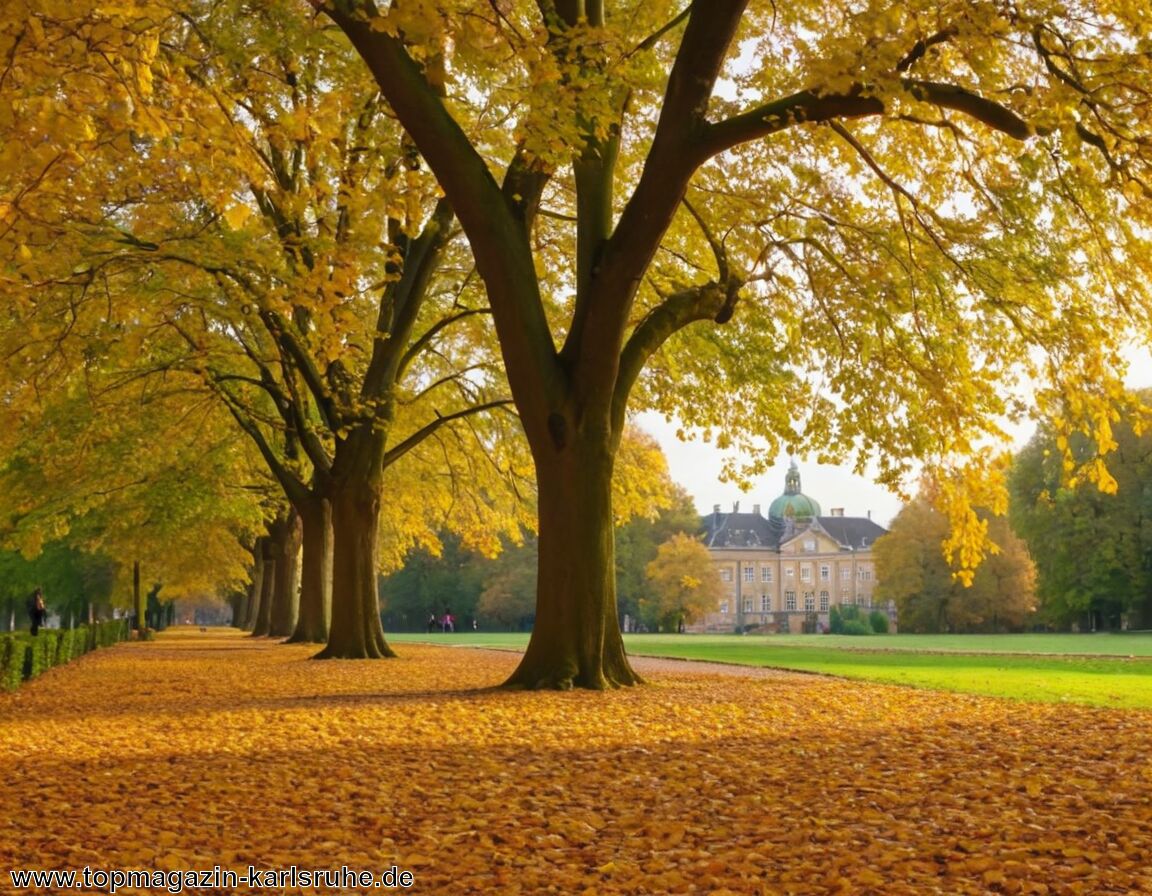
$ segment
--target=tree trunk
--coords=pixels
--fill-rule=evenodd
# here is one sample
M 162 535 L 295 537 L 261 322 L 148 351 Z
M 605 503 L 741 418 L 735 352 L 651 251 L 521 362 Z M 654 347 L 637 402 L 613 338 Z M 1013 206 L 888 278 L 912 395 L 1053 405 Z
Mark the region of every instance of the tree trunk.
M 299 559 L 302 537 L 300 516 L 294 509 L 290 509 L 270 526 L 276 558 L 277 572 L 270 619 L 269 636 L 285 638 L 291 636 L 296 626 L 299 604 Z
M 381 501 L 378 487 L 370 487 L 364 482 L 350 477 L 334 486 L 331 505 L 333 540 L 332 617 L 327 645 L 316 658 L 382 658 L 395 656 L 385 639 L 380 617 L 376 568 L 377 536 Z
M 147 624 L 146 617 L 146 598 L 140 587 L 140 563 L 138 560 L 134 562 L 133 571 L 133 592 L 135 615 L 135 623 L 138 634 L 145 632 Z
M 346 439 L 337 442 L 329 479 L 333 548 L 332 571 L 332 614 L 327 645 L 315 658 L 377 659 L 396 656 L 385 640 L 380 616 L 376 564 L 386 426 L 377 420 L 373 425 L 362 425 L 353 430 Z
M 524 658 L 505 685 L 514 687 L 567 689 L 574 686 L 593 689 L 636 684 L 642 681 L 628 663 L 618 622 L 615 591 L 614 530 L 611 495 L 614 453 L 609 440 L 581 436 L 548 453 L 536 451 L 539 516 L 539 555 L 537 589 L 536 622 Z
M 327 497 L 315 497 L 297 504 L 302 526 L 302 556 L 299 613 L 295 628 L 288 643 L 326 643 L 328 639 L 332 586 L 332 552 L 333 548 L 331 507 Z
M 252 549 L 253 559 L 253 569 L 251 582 L 244 605 L 242 617 L 239 621 L 238 627 L 247 632 L 253 631 L 259 612 L 260 599 L 263 591 L 264 557 L 264 537 L 262 536 L 256 539 Z
M 271 621 L 271 613 L 275 592 L 275 582 L 278 576 L 275 546 L 271 537 L 267 537 L 262 540 L 263 572 L 258 613 L 255 620 L 252 636 L 257 637 L 263 637 L 270 635 Z

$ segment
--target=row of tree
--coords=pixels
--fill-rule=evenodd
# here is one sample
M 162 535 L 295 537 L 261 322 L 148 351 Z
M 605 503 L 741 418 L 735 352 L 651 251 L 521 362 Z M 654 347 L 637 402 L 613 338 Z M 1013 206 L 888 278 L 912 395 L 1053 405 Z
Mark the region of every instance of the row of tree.
M 959 566 L 971 567 L 985 543 L 985 528 L 970 507 L 990 458 L 970 449 L 1005 416 L 1025 414 L 999 386 L 1026 378 L 1040 383 L 1035 411 L 1104 445 L 1109 411 L 1124 378 L 1115 356 L 1128 330 L 1152 320 L 1147 271 L 1152 144 L 1146 109 L 1152 74 L 1142 10 L 1125 4 L 1008 6 L 896 2 L 788 5 L 728 0 L 608 4 L 587 0 L 510 5 L 447 0 L 379 6 L 371 0 L 191 0 L 176 7 L 147 0 L 46 5 L 17 0 L 0 9 L 0 238 L 2 273 L 0 478 L 9 542 L 30 553 L 70 532 L 170 592 L 239 587 L 256 569 L 244 619 L 325 644 L 322 656 L 389 656 L 377 609 L 376 570 L 448 528 L 481 553 L 536 531 L 535 629 L 512 685 L 602 687 L 636 681 L 619 637 L 614 526 L 658 498 L 649 478 L 625 471 L 630 409 L 654 406 L 718 434 L 718 443 L 774 457 L 782 444 L 802 445 L 829 460 L 872 460 L 895 483 L 913 457 L 962 471 L 940 495 Z M 297 611 L 287 560 L 297 543 L 303 555 Z

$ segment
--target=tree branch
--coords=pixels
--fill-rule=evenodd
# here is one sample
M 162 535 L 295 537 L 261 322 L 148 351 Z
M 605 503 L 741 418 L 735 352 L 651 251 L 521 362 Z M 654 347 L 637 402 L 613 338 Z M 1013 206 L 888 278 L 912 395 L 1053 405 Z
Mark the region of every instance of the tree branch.
M 327 14 L 343 30 L 367 64 L 387 101 L 431 168 L 467 234 L 479 270 L 487 285 L 511 385 L 521 404 L 534 409 L 533 419 L 545 420 L 551 397 L 562 393 L 565 378 L 557 357 L 541 298 L 525 221 L 510 205 L 488 167 L 399 38 L 371 28 L 376 9 L 369 3 L 311 0 L 313 7 Z
M 444 416 L 439 415 L 433 420 L 385 453 L 382 467 L 386 468 L 445 425 L 456 420 L 499 407 L 507 407 L 513 404 L 512 399 L 501 399 L 472 407 Z
M 621 432 L 625 421 L 628 397 L 634 384 L 650 358 L 667 340 L 671 335 L 694 321 L 712 320 L 722 324 L 731 319 L 743 282 L 732 277 L 725 285 L 713 282 L 691 287 L 668 296 L 656 307 L 649 312 L 633 331 L 622 350 L 618 376 L 613 395 L 612 418 L 614 431 Z

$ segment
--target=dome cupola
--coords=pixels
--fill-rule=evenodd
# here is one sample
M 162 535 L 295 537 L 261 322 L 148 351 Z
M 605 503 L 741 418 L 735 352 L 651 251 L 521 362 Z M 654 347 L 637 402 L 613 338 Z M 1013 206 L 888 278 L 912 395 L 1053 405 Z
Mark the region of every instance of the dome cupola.
M 784 493 L 775 499 L 769 507 L 768 516 L 770 520 L 781 521 L 791 519 L 795 521 L 810 521 L 821 514 L 819 503 L 801 492 L 800 475 L 797 465 L 793 459 L 786 476 Z

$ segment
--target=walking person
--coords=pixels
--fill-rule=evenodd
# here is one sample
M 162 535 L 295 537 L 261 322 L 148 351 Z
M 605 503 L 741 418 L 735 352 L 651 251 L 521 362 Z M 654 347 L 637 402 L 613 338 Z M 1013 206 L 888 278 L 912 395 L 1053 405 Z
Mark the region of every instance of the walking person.
M 37 636 L 40 627 L 46 619 L 47 613 L 42 591 L 40 588 L 36 588 L 30 597 L 28 603 L 28 610 L 31 622 L 31 636 Z

